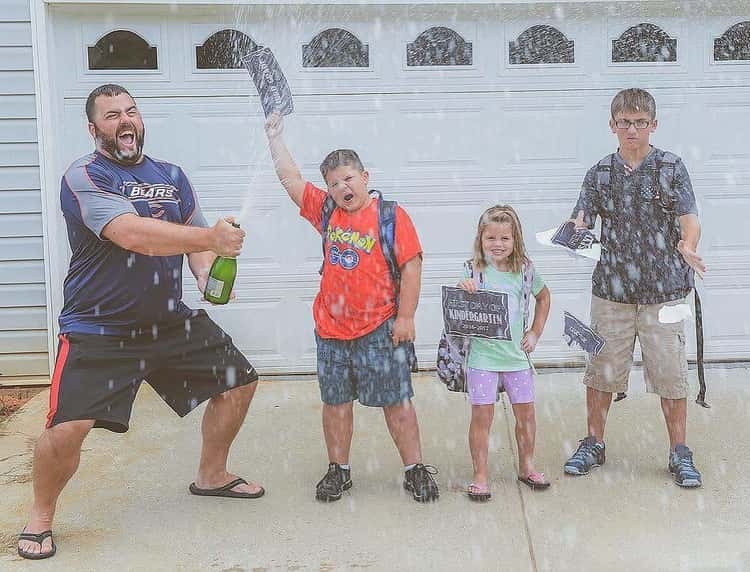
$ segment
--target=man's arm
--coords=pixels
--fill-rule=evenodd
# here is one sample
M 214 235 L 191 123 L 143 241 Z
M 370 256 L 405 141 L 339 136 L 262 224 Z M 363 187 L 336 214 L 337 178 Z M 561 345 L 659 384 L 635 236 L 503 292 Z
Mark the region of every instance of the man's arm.
M 418 303 L 421 285 L 422 256 L 418 254 L 405 263 L 401 269 L 398 311 L 393 328 L 392 337 L 394 345 L 407 341 L 413 341 L 415 337 L 415 331 L 414 318 Z
M 695 272 L 702 279 L 707 269 L 702 259 L 697 253 L 697 247 L 701 234 L 701 229 L 699 220 L 697 214 L 686 214 L 679 217 L 681 232 L 681 239 L 678 243 L 677 247 L 686 262 Z
M 283 121 L 279 113 L 274 113 L 267 119 L 265 129 L 276 174 L 290 197 L 297 206 L 301 208 L 306 181 L 302 176 L 287 147 L 283 140 L 282 134 L 283 130 Z
M 182 225 L 127 213 L 116 217 L 103 228 L 101 236 L 126 250 L 149 256 L 167 256 L 210 251 L 222 256 L 238 256 L 241 250 L 245 233 L 242 229 L 233 227 L 231 217 L 220 219 L 211 229 L 187 225 Z

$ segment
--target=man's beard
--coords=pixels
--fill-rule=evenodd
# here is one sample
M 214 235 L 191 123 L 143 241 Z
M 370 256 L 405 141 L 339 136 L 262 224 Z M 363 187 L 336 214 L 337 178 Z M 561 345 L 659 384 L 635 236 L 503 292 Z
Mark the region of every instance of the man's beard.
M 139 133 L 134 124 L 117 130 L 115 137 L 110 137 L 101 132 L 95 125 L 95 138 L 101 149 L 105 151 L 112 157 L 122 164 L 131 165 L 137 164 L 141 160 L 145 137 L 145 126 Z M 118 143 L 119 134 L 127 130 L 131 130 L 134 134 L 135 148 L 131 151 L 124 151 L 119 148 Z

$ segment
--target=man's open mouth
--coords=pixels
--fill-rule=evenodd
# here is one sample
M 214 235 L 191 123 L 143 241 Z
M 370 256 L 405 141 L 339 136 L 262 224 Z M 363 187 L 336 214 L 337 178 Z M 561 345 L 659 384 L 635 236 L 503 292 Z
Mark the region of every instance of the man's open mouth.
M 125 130 L 118 135 L 118 142 L 124 146 L 130 148 L 134 147 L 135 141 L 135 135 L 134 131 L 130 130 Z
M 344 200 L 344 202 L 349 202 L 354 198 L 354 194 L 352 193 L 346 193 L 343 198 Z

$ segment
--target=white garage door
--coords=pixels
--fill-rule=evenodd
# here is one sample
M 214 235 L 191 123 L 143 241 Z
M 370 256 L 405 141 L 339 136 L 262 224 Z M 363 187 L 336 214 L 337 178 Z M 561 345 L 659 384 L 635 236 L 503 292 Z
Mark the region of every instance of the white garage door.
M 543 363 L 582 363 L 582 353 L 570 350 L 561 339 L 563 309 L 587 319 L 592 264 L 537 245 L 533 233 L 556 226 L 570 211 L 587 168 L 617 145 L 607 126 L 609 100 L 619 88 L 634 86 L 649 88 L 658 98 L 660 125 L 653 142 L 684 157 L 693 179 L 704 226 L 702 249 L 711 272 L 703 286 L 708 359 L 743 359 L 750 349 L 750 326 L 743 309 L 750 290 L 750 265 L 748 232 L 750 159 L 750 58 L 747 40 L 748 3 L 725 3 L 697 14 L 672 3 L 642 2 L 638 15 L 616 3 L 464 7 L 271 7 L 55 6 L 51 17 L 59 138 L 54 167 L 61 174 L 68 162 L 91 149 L 83 112 L 84 98 L 94 86 L 114 80 L 134 93 L 145 116 L 148 153 L 181 164 L 192 179 L 209 221 L 223 214 L 237 214 L 249 235 L 240 262 L 236 301 L 226 307 L 208 309 L 262 371 L 312 372 L 315 360 L 311 306 L 317 290 L 320 259 L 320 236 L 299 216 L 273 175 L 262 127 L 262 112 L 244 70 L 204 68 L 233 64 L 224 51 L 212 52 L 212 43 L 231 37 L 271 47 L 284 69 L 295 96 L 296 113 L 287 120 L 286 138 L 305 175 L 320 185 L 317 163 L 334 147 L 358 148 L 371 174 L 372 187 L 397 200 L 411 213 L 425 249 L 423 288 L 417 319 L 419 357 L 423 366 L 433 366 L 435 346 L 441 327 L 440 284 L 453 284 L 470 253 L 477 216 L 491 203 L 511 203 L 521 214 L 529 250 L 553 292 L 552 314 L 536 358 Z M 186 301 L 193 307 L 201 305 L 191 280 L 186 280 Z M 117 59 L 138 47 L 137 33 L 144 45 L 135 63 Z M 53 255 L 58 263 L 66 257 L 62 241 Z M 127 66 L 144 69 L 90 69 Z

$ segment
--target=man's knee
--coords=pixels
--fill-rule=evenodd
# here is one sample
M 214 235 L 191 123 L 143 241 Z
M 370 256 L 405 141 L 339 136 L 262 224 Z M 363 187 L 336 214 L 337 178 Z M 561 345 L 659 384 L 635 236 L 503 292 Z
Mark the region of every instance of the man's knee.
M 238 387 L 233 388 L 217 395 L 211 399 L 229 399 L 237 403 L 242 404 L 250 401 L 252 398 L 257 388 L 258 382 L 257 380 Z
M 39 438 L 37 446 L 48 446 L 51 453 L 56 455 L 65 456 L 79 452 L 83 441 L 95 424 L 95 420 L 76 420 L 72 421 L 63 422 L 46 429 Z

